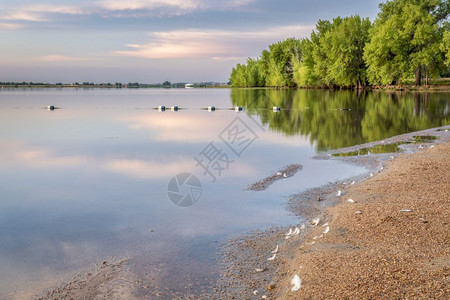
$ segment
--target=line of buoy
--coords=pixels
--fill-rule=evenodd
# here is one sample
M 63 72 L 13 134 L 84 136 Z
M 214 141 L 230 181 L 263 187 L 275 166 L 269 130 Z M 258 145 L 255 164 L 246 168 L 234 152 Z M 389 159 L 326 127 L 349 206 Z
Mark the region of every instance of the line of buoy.
M 243 107 L 239 106 L 236 106 L 236 107 L 228 109 L 229 110 L 234 110 L 235 112 L 239 112 L 243 111 Z M 209 106 L 206 108 L 201 108 L 210 112 L 212 112 L 216 111 L 216 107 L 214 106 Z M 158 112 L 159 111 L 162 112 L 166 111 L 166 106 L 162 105 L 161 105 L 157 107 Z M 281 108 L 276 106 L 275 106 L 272 108 L 273 112 L 280 112 Z M 171 106 L 170 109 L 172 111 L 178 111 L 180 108 L 177 106 Z M 52 108 L 50 107 L 56 108 L 53 106 L 48 106 L 47 108 L 52 110 Z

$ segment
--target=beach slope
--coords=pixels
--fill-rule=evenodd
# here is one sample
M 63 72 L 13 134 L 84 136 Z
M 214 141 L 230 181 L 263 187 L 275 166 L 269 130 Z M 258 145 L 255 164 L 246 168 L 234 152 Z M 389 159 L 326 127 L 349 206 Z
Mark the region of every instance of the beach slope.
M 285 271 L 278 297 L 282 299 L 450 299 L 450 240 L 449 236 L 450 208 L 450 142 L 440 144 L 418 153 L 400 156 L 389 162 L 383 171 L 371 178 L 351 187 L 342 198 L 341 203 L 327 209 L 329 231 L 311 245 L 307 238 L 298 249 Z M 301 281 L 301 287 L 296 291 L 291 290 L 291 280 L 297 274 Z M 309 239 L 322 233 L 324 226 L 318 226 L 311 234 Z

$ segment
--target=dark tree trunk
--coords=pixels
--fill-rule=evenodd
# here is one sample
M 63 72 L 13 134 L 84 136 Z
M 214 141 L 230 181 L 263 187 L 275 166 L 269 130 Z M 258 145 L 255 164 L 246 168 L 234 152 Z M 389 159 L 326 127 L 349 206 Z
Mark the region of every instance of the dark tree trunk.
M 420 86 L 421 84 L 422 75 L 421 72 L 421 67 L 418 67 L 415 72 L 415 85 Z
M 419 117 L 421 112 L 421 98 L 422 94 L 420 93 L 415 93 L 415 113 L 417 117 Z

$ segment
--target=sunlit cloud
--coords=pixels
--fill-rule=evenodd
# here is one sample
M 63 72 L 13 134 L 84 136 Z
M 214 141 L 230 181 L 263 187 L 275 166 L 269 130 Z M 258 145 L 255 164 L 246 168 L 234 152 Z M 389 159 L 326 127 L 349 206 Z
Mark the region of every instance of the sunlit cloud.
M 3 13 L 0 13 L 0 19 L 7 20 L 22 21 L 45 22 L 50 21 L 49 14 L 68 14 L 72 15 L 83 14 L 89 14 L 90 10 L 82 7 L 62 5 L 37 4 L 35 5 L 30 5 L 15 7 L 10 7 L 3 10 Z
M 202 11 L 234 10 L 248 6 L 258 0 L 178 0 L 133 0 L 129 1 L 115 0 L 102 0 L 95 3 L 101 8 L 107 11 L 122 13 L 127 12 L 131 13 L 140 12 L 136 15 L 142 15 L 149 14 L 164 16 L 172 16 L 183 15 L 195 12 Z M 114 14 L 111 16 L 127 16 L 127 14 Z
M 127 1 L 117 0 L 102 0 L 90 3 L 88 2 L 69 5 L 61 4 L 51 4 L 43 3 L 15 5 L 14 4 L 4 5 L 0 14 L 0 20 L 28 21 L 37 22 L 46 22 L 54 20 L 56 15 L 97 15 L 102 17 L 115 18 L 129 17 L 134 18 L 153 16 L 159 17 L 166 16 L 179 16 L 201 11 L 234 10 L 250 5 L 257 0 L 245 0 L 241 1 L 235 0 L 225 0 L 223 1 L 215 0 L 131 0 Z
M 81 61 L 85 61 L 92 60 L 94 59 L 83 57 L 76 57 L 61 55 L 47 55 L 43 56 L 37 57 L 37 60 L 41 61 L 52 62 L 64 62 Z
M 9 30 L 13 30 L 20 29 L 26 26 L 22 24 L 10 23 L 1 23 L 0 21 L 0 30 L 4 29 Z
M 241 61 L 246 59 L 248 57 L 240 57 L 224 56 L 216 56 L 211 58 L 214 60 L 219 61 Z
M 222 34 L 219 32 L 205 32 L 192 30 L 190 31 L 158 32 L 151 34 L 152 41 L 146 44 L 141 45 L 137 44 L 127 45 L 134 50 L 118 51 L 113 52 L 118 55 L 139 57 L 144 58 L 155 58 L 153 59 L 168 58 L 197 57 L 214 56 L 224 55 L 232 50 L 230 46 L 226 45 L 221 45 L 219 48 L 217 44 L 218 39 L 217 35 Z
M 39 13 L 35 13 L 25 10 L 23 11 L 15 11 L 9 12 L 3 15 L 2 15 L 0 19 L 12 21 L 27 21 L 42 22 L 47 21 L 47 19 Z
M 26 10 L 31 12 L 44 13 L 48 13 L 69 14 L 86 14 L 90 12 L 90 11 L 91 10 L 86 7 L 82 7 L 65 5 L 60 5 L 39 4 L 35 5 L 31 5 L 26 7 Z
M 276 27 L 258 31 L 249 31 L 245 32 L 235 31 L 205 30 L 192 29 L 149 33 L 150 41 L 143 44 L 132 43 L 125 46 L 132 49 L 120 51 L 113 51 L 117 55 L 154 59 L 173 58 L 202 57 L 209 57 L 216 60 L 235 60 L 248 53 L 249 46 L 256 42 L 263 44 L 291 37 L 307 36 L 314 29 L 314 25 L 293 25 L 289 26 Z
M 231 0 L 229 1 L 225 1 L 225 6 L 231 8 L 238 8 L 248 6 L 253 3 L 257 2 L 257 0 Z
M 185 11 L 191 11 L 199 7 L 202 1 L 188 0 L 131 0 L 127 1 L 117 0 L 103 0 L 97 2 L 98 6 L 103 8 L 107 10 L 115 11 L 132 10 L 150 10 L 165 7 L 173 9 L 179 9 Z

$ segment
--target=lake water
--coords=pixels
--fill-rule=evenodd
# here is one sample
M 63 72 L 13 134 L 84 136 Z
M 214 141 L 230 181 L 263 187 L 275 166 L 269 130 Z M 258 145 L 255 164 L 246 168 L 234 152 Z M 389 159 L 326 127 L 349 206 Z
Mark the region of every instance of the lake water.
M 321 161 L 310 158 L 319 152 L 381 139 L 407 132 L 450 124 L 450 93 L 393 93 L 375 92 L 359 94 L 352 92 L 307 90 L 149 89 L 3 89 L 0 95 L 0 299 L 39 294 L 43 289 L 70 278 L 76 272 L 110 257 L 132 257 L 136 274 L 158 272 L 156 280 L 168 290 L 183 292 L 201 289 L 217 278 L 216 261 L 219 244 L 232 236 L 252 230 L 302 222 L 302 217 L 294 217 L 286 209 L 287 195 L 365 172 L 363 168 L 346 165 L 338 161 Z M 244 191 L 246 186 L 292 163 L 302 164 L 304 168 L 293 177 L 278 181 L 262 192 Z M 199 182 L 192 179 L 183 184 L 183 173 L 195 176 Z M 168 107 L 164 113 L 156 109 L 160 104 Z M 281 106 L 281 112 L 272 112 L 272 106 Z M 234 106 L 242 106 L 244 111 L 234 112 Z M 180 107 L 179 111 L 169 111 L 174 104 Z M 209 106 L 216 106 L 214 113 L 205 109 Z M 47 105 L 53 105 L 58 109 L 46 110 Z M 186 290 L 186 281 L 195 283 Z M 336 108 L 350 108 L 341 112 Z

